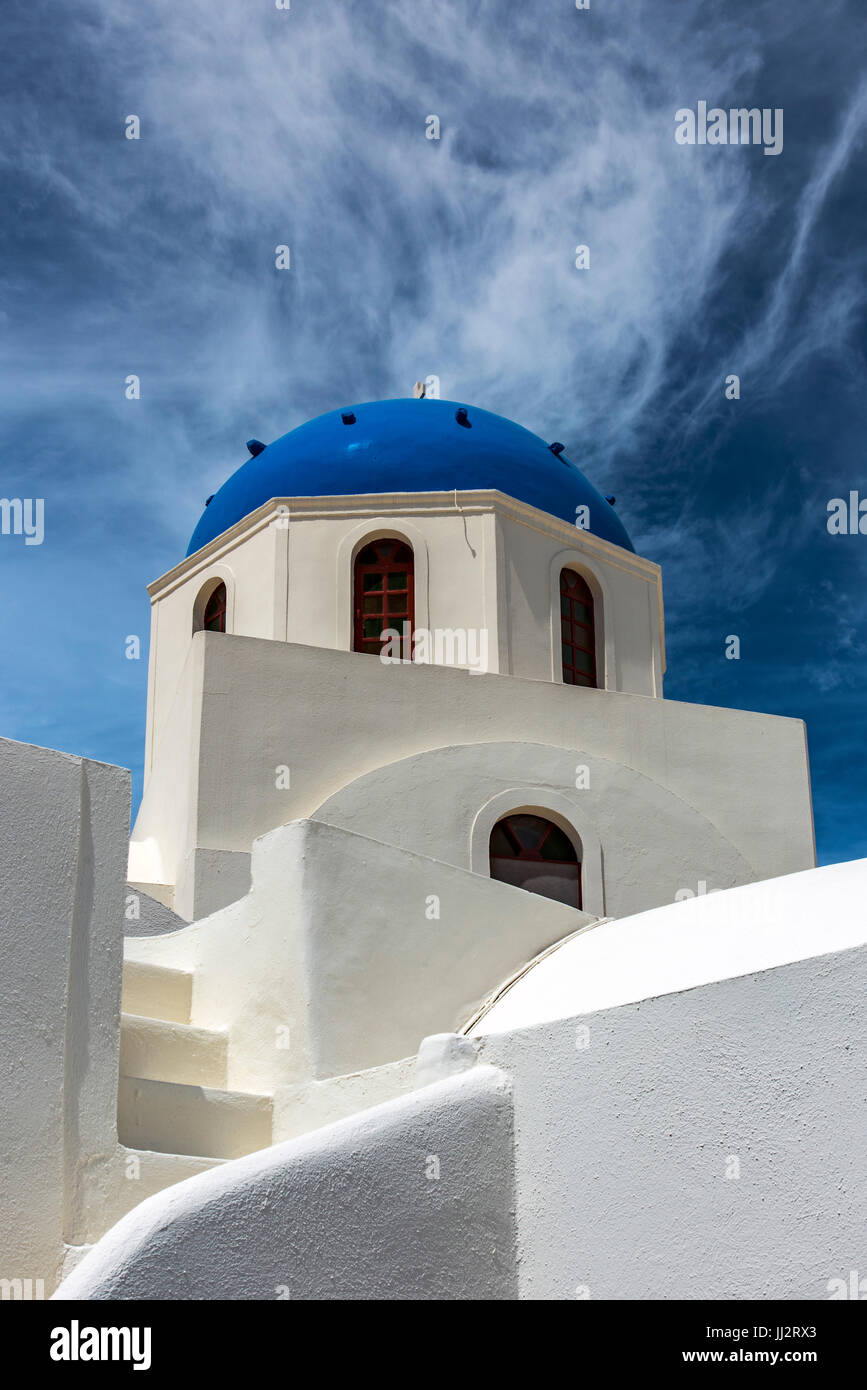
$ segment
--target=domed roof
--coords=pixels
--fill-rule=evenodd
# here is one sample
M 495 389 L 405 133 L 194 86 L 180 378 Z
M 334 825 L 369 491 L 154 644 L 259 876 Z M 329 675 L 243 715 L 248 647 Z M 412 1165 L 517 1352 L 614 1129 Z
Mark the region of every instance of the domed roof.
M 326 413 L 283 435 L 241 466 L 210 500 L 193 534 L 187 553 L 192 554 L 272 498 L 494 489 L 574 525 L 578 506 L 588 506 L 590 532 L 630 551 L 634 549 L 617 513 L 563 453 L 555 454 L 541 438 L 513 422 L 485 410 L 433 398 L 401 398 L 358 405 Z

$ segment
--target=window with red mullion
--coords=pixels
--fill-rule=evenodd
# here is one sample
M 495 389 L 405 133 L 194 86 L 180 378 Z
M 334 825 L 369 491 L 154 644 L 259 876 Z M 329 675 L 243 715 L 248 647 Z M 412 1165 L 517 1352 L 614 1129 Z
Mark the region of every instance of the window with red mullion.
M 492 851 L 492 858 L 517 859 L 536 862 L 577 863 L 577 856 L 572 846 L 567 844 L 564 832 L 553 823 L 542 818 L 525 814 L 504 817 L 494 828 L 501 831 L 507 843 L 499 841 L 499 847 L 508 852 L 498 854 Z M 555 847 L 549 847 L 547 843 L 554 835 Z
M 354 627 L 353 650 L 379 655 L 386 640 L 381 634 L 386 629 L 396 630 L 402 639 L 404 634 L 403 624 L 409 622 L 411 632 L 414 625 L 414 557 L 409 545 L 392 538 L 373 541 L 363 548 L 356 558 L 354 572 Z M 411 651 L 400 650 L 405 659 L 411 658 Z
M 597 687 L 595 628 L 593 598 L 586 581 L 573 570 L 562 569 L 560 579 L 560 617 L 563 683 Z
M 490 869 L 492 877 L 563 901 L 571 900 L 571 905 L 580 909 L 582 904 L 581 866 L 574 848 L 563 830 L 544 818 L 524 813 L 518 813 L 504 818 L 493 827 L 490 840 Z M 537 873 L 533 866 L 548 867 L 556 876 L 558 884 L 567 892 L 550 892 L 551 884 L 539 888 Z
M 225 584 L 221 582 L 214 590 L 206 604 L 203 620 L 203 630 L 225 633 L 226 628 L 227 593 Z

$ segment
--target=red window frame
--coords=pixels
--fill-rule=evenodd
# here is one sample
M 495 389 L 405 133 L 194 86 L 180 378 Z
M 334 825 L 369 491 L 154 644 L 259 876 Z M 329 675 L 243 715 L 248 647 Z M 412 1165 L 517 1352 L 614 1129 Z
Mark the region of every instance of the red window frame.
M 225 633 L 226 629 L 227 595 L 226 586 L 222 581 L 214 588 L 205 605 L 202 624 L 203 630 Z
M 564 567 L 560 576 L 560 625 L 562 672 L 564 683 L 597 688 L 596 645 L 594 600 L 586 581 L 575 571 Z
M 491 877 L 522 887 L 526 886 L 512 875 L 500 875 L 497 870 L 498 861 L 508 865 L 519 862 L 533 864 L 568 865 L 574 867 L 577 900 L 573 905 L 580 910 L 582 906 L 582 882 L 581 861 L 574 847 L 563 829 L 546 818 L 519 811 L 503 818 L 492 827 L 489 851 L 489 860 Z M 558 853 L 542 853 L 553 832 L 568 845 L 568 852 Z M 494 841 L 504 837 L 511 851 L 507 854 L 494 854 Z M 535 834 L 535 843 L 527 841 Z
M 414 556 L 410 545 L 395 538 L 381 538 L 368 543 L 357 554 L 354 567 L 354 618 L 353 651 L 380 654 L 386 640 L 380 634 L 387 628 L 395 629 L 403 639 L 405 622 L 409 623 L 410 633 L 414 628 Z M 411 660 L 412 647 L 408 652 L 401 645 L 401 656 Z

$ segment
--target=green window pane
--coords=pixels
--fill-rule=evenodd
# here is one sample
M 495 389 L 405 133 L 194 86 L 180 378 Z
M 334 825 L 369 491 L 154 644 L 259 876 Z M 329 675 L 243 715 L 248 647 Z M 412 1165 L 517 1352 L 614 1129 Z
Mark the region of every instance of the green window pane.
M 363 625 L 363 636 L 366 638 L 379 638 L 383 625 L 381 617 L 372 619 L 365 619 Z
M 377 591 L 381 591 L 383 587 L 382 581 L 383 577 L 381 574 L 367 574 L 363 575 L 363 588 L 364 592 Z
M 389 590 L 407 590 L 407 576 L 406 572 L 396 572 L 387 575 L 387 586 Z

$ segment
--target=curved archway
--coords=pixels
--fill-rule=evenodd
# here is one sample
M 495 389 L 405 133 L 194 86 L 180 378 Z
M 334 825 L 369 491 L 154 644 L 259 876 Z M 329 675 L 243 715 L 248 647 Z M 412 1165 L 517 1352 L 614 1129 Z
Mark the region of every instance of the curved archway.
M 572 843 L 581 866 L 581 887 L 582 911 L 597 916 L 606 914 L 602 846 L 597 826 L 577 801 L 546 786 L 525 785 L 502 789 L 489 798 L 476 813 L 470 830 L 469 865 L 472 872 L 490 876 L 490 837 L 496 822 L 520 812 L 540 816 L 558 826 Z M 570 752 L 570 761 L 577 755 Z M 577 758 L 588 756 L 579 752 Z
M 388 630 L 397 631 L 403 639 L 407 630 L 411 634 L 414 627 L 414 554 L 410 545 L 396 537 L 380 537 L 365 544 L 356 554 L 353 573 L 353 651 L 380 654 L 387 639 L 382 634 Z M 411 658 L 411 639 L 400 646 L 405 660 Z
M 429 605 L 429 563 L 428 546 L 423 532 L 403 515 L 398 519 L 379 515 L 369 517 L 355 526 L 343 536 L 337 550 L 335 646 L 340 650 L 348 651 L 353 650 L 355 623 L 355 564 L 360 552 L 373 541 L 385 538 L 395 539 L 408 545 L 413 555 L 414 622 L 416 627 L 430 628 Z
M 212 576 L 200 589 L 194 602 L 192 627 L 193 633 L 200 631 L 213 631 L 225 633 L 228 628 L 228 608 L 229 602 L 227 584 L 220 576 Z
M 581 863 L 574 844 L 561 827 L 546 818 L 527 812 L 514 812 L 498 820 L 492 828 L 489 844 L 490 877 L 578 909 L 582 908 Z
M 203 617 L 203 630 L 225 632 L 226 628 L 227 595 L 225 584 L 221 581 L 214 589 L 206 604 Z

